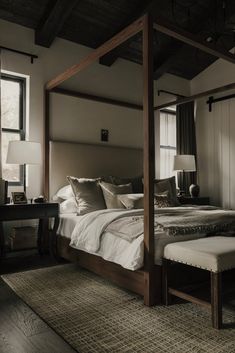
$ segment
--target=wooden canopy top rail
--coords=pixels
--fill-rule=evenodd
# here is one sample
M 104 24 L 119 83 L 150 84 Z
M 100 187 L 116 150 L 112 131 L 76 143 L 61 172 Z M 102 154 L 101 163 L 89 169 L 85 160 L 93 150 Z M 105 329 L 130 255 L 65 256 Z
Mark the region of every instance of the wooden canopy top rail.
M 210 44 L 201 42 L 192 34 L 160 21 L 154 25 L 151 15 L 147 14 L 135 21 L 102 45 L 93 51 L 77 64 L 72 66 L 62 73 L 47 83 L 45 87 L 45 185 L 45 195 L 49 196 L 49 96 L 49 92 L 55 90 L 59 85 L 83 70 L 96 61 L 138 33 L 142 31 L 143 39 L 143 112 L 144 164 L 144 264 L 144 303 L 149 306 L 155 304 L 157 295 L 159 296 L 159 289 L 157 289 L 155 284 L 157 280 L 154 265 L 154 189 L 155 167 L 155 147 L 154 124 L 154 104 L 153 77 L 153 33 L 154 29 L 217 57 L 235 63 L 235 59 L 233 55 L 225 51 L 216 49 Z M 170 105 L 182 103 L 193 99 L 188 97 L 156 107 L 156 109 L 160 109 Z
M 149 16 L 148 13 L 135 21 L 113 37 L 109 40 L 93 51 L 78 64 L 72 66 L 62 73 L 55 78 L 49 81 L 46 85 L 46 89 L 49 90 L 56 87 L 60 84 L 73 76 L 84 69 L 103 56 L 130 38 L 138 33 L 143 30 L 144 22 L 145 18 Z M 209 43 L 205 43 L 197 38 L 195 35 L 158 19 L 157 23 L 153 23 L 153 28 L 158 31 L 169 36 L 201 50 L 207 53 L 235 64 L 235 56 L 229 52 L 221 49 L 216 49 L 213 45 Z

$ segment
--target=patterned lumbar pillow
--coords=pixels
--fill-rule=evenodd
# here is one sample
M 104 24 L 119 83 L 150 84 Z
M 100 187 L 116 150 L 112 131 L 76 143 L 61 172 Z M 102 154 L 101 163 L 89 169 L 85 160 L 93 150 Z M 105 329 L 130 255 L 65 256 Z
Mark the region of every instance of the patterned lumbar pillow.
M 125 207 L 125 208 L 130 209 L 143 209 L 144 207 L 144 198 L 143 194 L 125 194 L 121 195 L 118 195 L 118 198 Z
M 163 179 L 156 179 L 155 182 L 155 187 L 154 187 L 156 195 L 157 194 L 161 194 L 168 191 L 169 193 L 169 197 L 171 201 L 172 205 L 170 206 L 178 206 L 179 204 L 179 202 L 177 198 L 176 185 L 175 178 L 174 176 L 169 178 Z
M 81 215 L 94 211 L 107 208 L 104 200 L 102 191 L 99 183 L 99 179 L 91 179 L 79 178 L 68 176 L 67 178 L 72 188 L 77 204 L 78 210 L 78 214 Z
M 105 199 L 106 207 L 109 209 L 125 208 L 125 207 L 118 197 L 121 194 L 128 194 L 132 193 L 132 185 L 131 183 L 124 185 L 116 185 L 104 182 L 100 182 L 100 185 L 102 189 L 104 198 Z
M 167 191 L 160 194 L 154 194 L 154 207 L 157 208 L 173 207 L 174 206 L 174 202 L 173 204 L 172 201 L 170 197 L 170 195 L 168 191 Z

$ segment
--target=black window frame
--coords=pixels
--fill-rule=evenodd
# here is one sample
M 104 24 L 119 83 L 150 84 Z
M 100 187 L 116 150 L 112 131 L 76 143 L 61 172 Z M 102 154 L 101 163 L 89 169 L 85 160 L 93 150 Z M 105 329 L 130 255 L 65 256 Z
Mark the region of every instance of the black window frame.
M 19 111 L 19 129 L 1 128 L 2 132 L 9 133 L 15 133 L 19 134 L 20 138 L 20 140 L 25 140 L 26 120 L 26 78 L 20 77 L 15 75 L 3 73 L 1 73 L 0 78 L 2 80 L 14 82 L 18 82 L 20 89 Z M 10 187 L 11 186 L 23 186 L 24 184 L 25 176 L 26 172 L 25 165 L 20 165 L 20 180 L 16 182 L 17 181 L 8 181 Z

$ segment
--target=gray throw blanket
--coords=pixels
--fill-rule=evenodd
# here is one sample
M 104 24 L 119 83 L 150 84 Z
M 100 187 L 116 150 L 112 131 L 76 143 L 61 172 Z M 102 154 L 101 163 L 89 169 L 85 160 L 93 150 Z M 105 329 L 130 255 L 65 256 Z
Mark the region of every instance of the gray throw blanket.
M 235 226 L 235 211 L 231 211 L 223 210 L 215 208 L 201 209 L 186 209 L 182 210 L 182 208 L 176 209 L 178 208 L 172 209 L 172 208 L 168 210 L 164 209 L 165 212 L 157 211 L 155 215 L 155 227 L 159 230 L 163 230 L 169 235 L 173 236 L 186 234 L 205 233 L 209 234 L 233 230 Z

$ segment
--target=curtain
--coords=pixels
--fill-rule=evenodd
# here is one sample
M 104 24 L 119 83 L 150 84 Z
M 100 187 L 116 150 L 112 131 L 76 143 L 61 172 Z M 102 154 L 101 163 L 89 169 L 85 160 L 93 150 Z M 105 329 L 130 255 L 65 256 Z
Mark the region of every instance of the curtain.
M 176 153 L 176 118 L 174 114 L 169 114 L 165 112 L 160 112 L 160 178 L 162 179 L 167 178 L 174 175 L 173 166 L 174 157 Z
M 196 160 L 196 134 L 195 130 L 194 107 L 194 102 L 189 102 L 189 103 L 178 105 L 176 111 L 176 119 L 177 141 L 177 154 L 187 154 L 194 155 Z M 188 194 L 189 190 L 189 186 L 196 183 L 197 177 L 196 172 L 185 172 L 185 177 L 183 182 L 183 174 L 181 171 L 178 175 L 178 185 L 181 190 L 183 190 Z
M 1 81 L 2 65 L 2 52 L 0 47 L 0 180 L 2 177 L 2 125 L 1 121 L 2 123 L 1 107 Z

